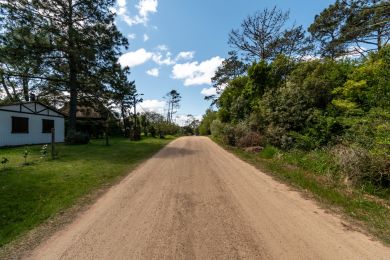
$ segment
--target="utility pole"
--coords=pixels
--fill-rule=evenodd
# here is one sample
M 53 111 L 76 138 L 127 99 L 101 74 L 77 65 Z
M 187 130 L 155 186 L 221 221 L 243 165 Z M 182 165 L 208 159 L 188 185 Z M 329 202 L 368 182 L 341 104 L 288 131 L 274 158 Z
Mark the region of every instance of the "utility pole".
M 133 130 L 130 136 L 131 139 L 135 141 L 140 140 L 140 132 L 137 125 L 137 113 L 136 106 L 138 102 L 142 102 L 143 100 L 144 99 L 138 97 L 144 95 L 142 94 L 135 94 L 133 98 L 134 112 L 134 119 Z
M 136 100 L 137 95 L 136 94 L 133 98 L 134 104 L 134 129 L 138 128 L 137 127 L 137 117 L 136 110 L 137 98 Z
M 52 128 L 51 131 L 51 156 L 53 160 L 54 160 L 56 156 L 55 141 L 55 128 Z

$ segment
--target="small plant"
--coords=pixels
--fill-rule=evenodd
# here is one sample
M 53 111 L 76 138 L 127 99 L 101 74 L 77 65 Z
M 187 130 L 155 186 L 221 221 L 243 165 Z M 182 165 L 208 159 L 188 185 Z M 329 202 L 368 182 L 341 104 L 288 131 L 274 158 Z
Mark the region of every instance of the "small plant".
M 3 157 L 1 161 L 1 163 L 3 167 L 4 170 L 6 166 L 6 165 L 9 161 L 7 158 Z
M 25 150 L 23 154 L 24 161 L 24 165 L 27 165 L 27 161 L 29 153 L 28 150 Z
M 47 151 L 48 145 L 46 144 L 42 146 L 40 153 L 41 153 L 41 157 L 39 158 L 43 159 L 47 157 Z
M 65 140 L 66 143 L 72 145 L 84 144 L 88 144 L 90 140 L 89 135 L 85 133 L 81 132 L 69 132 Z

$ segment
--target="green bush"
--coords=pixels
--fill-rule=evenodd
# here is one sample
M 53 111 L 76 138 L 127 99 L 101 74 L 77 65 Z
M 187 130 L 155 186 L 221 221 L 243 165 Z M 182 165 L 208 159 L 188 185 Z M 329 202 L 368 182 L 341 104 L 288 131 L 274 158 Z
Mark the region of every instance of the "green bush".
M 221 137 L 222 135 L 222 131 L 224 127 L 224 123 L 223 123 L 218 119 L 214 120 L 213 120 L 210 126 L 211 135 L 215 137 Z
M 211 125 L 213 121 L 217 118 L 217 112 L 213 111 L 210 109 L 209 108 L 206 112 L 206 114 L 204 115 L 200 125 L 199 126 L 199 134 L 202 135 L 210 135 L 211 133 Z
M 271 159 L 279 152 L 277 148 L 276 148 L 272 146 L 268 145 L 260 152 L 260 156 L 263 158 L 267 159 Z
M 267 128 L 265 132 L 265 135 L 267 143 L 277 147 L 279 147 L 285 150 L 290 149 L 293 145 L 293 139 L 292 137 L 288 135 L 287 130 L 281 127 L 272 124 L 267 127 Z
M 87 133 L 79 132 L 71 132 L 66 136 L 65 141 L 66 143 L 71 145 L 84 144 L 88 144 L 90 140 L 90 138 L 88 134 Z
M 354 146 L 337 145 L 331 150 L 334 156 L 337 163 L 345 177 L 345 181 L 348 183 L 351 182 L 354 184 L 362 184 L 366 182 L 379 186 L 386 188 L 390 188 L 390 161 L 388 157 L 375 155 L 370 153 L 369 151 L 363 148 Z
M 223 128 L 222 129 L 222 140 L 225 144 L 233 146 L 237 145 L 236 144 L 236 131 L 235 127 L 229 124 L 225 124 Z

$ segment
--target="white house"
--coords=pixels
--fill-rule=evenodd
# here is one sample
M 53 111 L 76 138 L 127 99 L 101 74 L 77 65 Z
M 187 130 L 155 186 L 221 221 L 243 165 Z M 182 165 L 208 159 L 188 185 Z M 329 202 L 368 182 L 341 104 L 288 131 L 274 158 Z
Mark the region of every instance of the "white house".
M 22 102 L 24 103 L 19 103 L 7 105 L 0 105 L 0 146 L 10 146 L 51 143 L 51 129 L 55 127 L 55 142 L 64 142 L 65 130 L 65 122 L 64 115 L 60 112 L 39 102 Z

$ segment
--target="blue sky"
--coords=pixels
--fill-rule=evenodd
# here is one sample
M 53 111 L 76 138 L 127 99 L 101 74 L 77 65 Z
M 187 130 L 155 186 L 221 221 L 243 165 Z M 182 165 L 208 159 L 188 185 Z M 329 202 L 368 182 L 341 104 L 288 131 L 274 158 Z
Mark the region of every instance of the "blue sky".
M 306 28 L 313 21 L 314 16 L 334 1 L 330 0 L 280 0 L 276 1 L 266 0 L 118 0 L 114 11 L 118 14 L 116 22 L 120 31 L 129 39 L 130 47 L 120 59 L 121 65 L 129 65 L 131 69 L 131 79 L 135 80 L 139 92 L 144 94 L 144 101 L 141 105 L 142 109 L 163 112 L 164 107 L 163 96 L 172 89 L 178 90 L 182 96 L 181 107 L 177 115 L 192 114 L 196 116 L 201 116 L 209 106 L 209 102 L 203 100 L 204 94 L 212 92 L 210 88 L 210 79 L 216 69 L 231 48 L 227 43 L 229 32 L 233 29 L 238 28 L 242 20 L 256 11 L 265 8 L 271 8 L 275 5 L 284 10 L 289 10 L 291 21 Z

